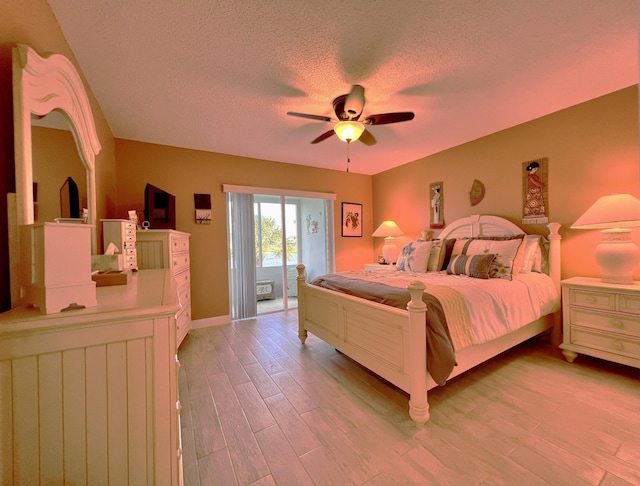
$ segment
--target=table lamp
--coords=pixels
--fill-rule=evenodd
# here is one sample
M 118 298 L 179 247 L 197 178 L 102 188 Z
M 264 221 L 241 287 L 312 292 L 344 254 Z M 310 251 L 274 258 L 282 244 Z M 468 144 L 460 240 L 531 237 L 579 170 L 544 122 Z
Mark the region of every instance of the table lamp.
M 392 263 L 396 261 L 398 252 L 394 237 L 403 235 L 402 231 L 393 220 L 387 220 L 382 222 L 372 235 L 374 237 L 385 237 L 385 242 L 382 251 L 383 256 L 386 263 Z
M 595 256 L 602 273 L 602 281 L 617 284 L 628 284 L 633 283 L 633 275 L 640 260 L 640 248 L 632 242 L 630 227 L 640 226 L 640 200 L 628 194 L 615 194 L 601 197 L 570 227 L 574 229 L 601 229 L 601 242 L 596 248 Z

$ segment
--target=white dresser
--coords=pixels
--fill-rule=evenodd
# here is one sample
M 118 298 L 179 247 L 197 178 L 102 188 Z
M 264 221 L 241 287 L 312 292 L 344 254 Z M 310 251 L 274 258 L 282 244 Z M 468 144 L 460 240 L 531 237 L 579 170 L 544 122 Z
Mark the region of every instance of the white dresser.
M 97 306 L 44 315 L 33 307 L 17 307 L 0 315 L 0 471 L 0 484 L 48 484 L 181 485 L 181 452 L 177 377 L 178 373 L 175 314 L 178 307 L 173 276 L 166 270 L 148 270 L 134 273 L 129 284 L 97 288 Z
M 571 362 L 581 353 L 640 368 L 640 284 L 625 285 L 604 283 L 598 278 L 576 277 L 561 281 L 563 306 L 563 341 L 560 347 L 567 360 Z
M 118 247 L 118 251 L 123 255 L 123 269 L 128 270 L 138 270 L 136 240 L 137 226 L 135 222 L 129 220 L 119 219 L 102 219 L 103 229 L 103 239 L 104 251 L 111 241 Z
M 190 273 L 189 239 L 190 234 L 173 230 L 138 230 L 137 234 L 138 256 L 138 265 L 140 269 L 152 269 L 165 268 L 170 269 L 176 281 L 181 308 L 177 317 L 177 326 L 178 346 L 191 328 L 191 306 Z

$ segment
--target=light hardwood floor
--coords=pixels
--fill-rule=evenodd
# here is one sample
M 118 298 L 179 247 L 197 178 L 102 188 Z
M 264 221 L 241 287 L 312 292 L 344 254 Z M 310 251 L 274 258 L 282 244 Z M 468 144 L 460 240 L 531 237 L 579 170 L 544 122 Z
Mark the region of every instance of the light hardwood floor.
M 611 485 L 640 484 L 640 370 L 582 356 L 570 365 L 544 337 L 525 343 L 429 392 L 431 417 L 424 430 L 417 431 L 408 417 L 406 395 L 311 335 L 303 348 L 297 339 L 296 310 L 237 322 L 224 326 L 192 330 L 180 347 L 180 390 L 185 486 L 208 485 L 441 485 Z

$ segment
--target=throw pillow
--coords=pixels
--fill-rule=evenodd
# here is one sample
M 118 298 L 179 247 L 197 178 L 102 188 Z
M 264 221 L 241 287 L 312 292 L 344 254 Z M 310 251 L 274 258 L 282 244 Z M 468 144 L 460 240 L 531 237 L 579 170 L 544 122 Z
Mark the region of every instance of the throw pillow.
M 458 255 L 452 258 L 447 269 L 447 273 L 453 275 L 466 275 L 470 277 L 485 279 L 490 278 L 490 271 L 496 255 L 492 254 L 481 254 L 479 255 Z

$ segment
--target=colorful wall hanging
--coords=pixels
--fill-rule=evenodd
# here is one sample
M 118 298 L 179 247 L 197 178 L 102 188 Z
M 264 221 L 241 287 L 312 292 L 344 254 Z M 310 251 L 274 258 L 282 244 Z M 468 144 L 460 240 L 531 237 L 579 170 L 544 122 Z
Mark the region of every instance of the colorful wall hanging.
M 548 158 L 542 158 L 531 161 L 522 163 L 523 171 L 523 224 L 548 224 Z

